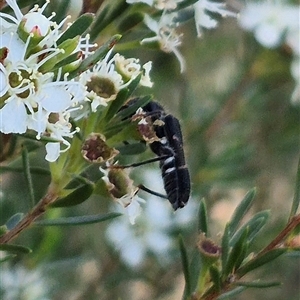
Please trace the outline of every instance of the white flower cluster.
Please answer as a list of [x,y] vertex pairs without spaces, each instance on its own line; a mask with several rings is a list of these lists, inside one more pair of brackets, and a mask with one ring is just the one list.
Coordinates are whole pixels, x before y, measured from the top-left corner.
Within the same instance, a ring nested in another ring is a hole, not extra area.
[[159,20],[152,19],[149,15],[145,15],[144,22],[151,31],[155,33],[155,36],[143,39],[141,42],[143,44],[156,42],[159,43],[161,50],[168,53],[173,52],[179,61],[182,73],[185,69],[184,59],[177,48],[181,45],[182,34],[178,34],[176,30],[180,23],[176,20],[180,19],[180,15],[192,12],[194,16],[198,37],[202,36],[202,28],[211,29],[216,27],[219,22],[211,17],[211,13],[217,14],[223,17],[229,16],[236,17],[236,14],[226,9],[226,3],[215,2],[208,0],[198,0],[193,4],[179,11],[173,12],[177,8],[178,4],[185,0],[126,0],[126,2],[132,4],[142,2],[147,4],[163,12]]
[[291,67],[291,73],[296,83],[296,87],[292,95],[292,103],[300,102],[300,29],[299,25],[300,11],[300,6],[288,4],[282,1],[276,0],[271,1],[255,2],[248,2],[240,14],[239,23],[242,28],[248,31],[252,31],[257,41],[263,46],[269,48],[275,48],[285,44],[290,48],[294,56],[294,60]]
[[[75,70],[82,60],[93,53],[90,49],[96,46],[89,43],[89,36],[79,38],[77,37],[58,44],[58,40],[66,32],[62,28],[68,17],[59,24],[53,21],[54,13],[48,18],[42,15],[48,2],[42,7],[36,6],[24,16],[14,0],[6,0],[7,4],[13,9],[15,17],[1,12],[0,14],[0,132],[7,134],[12,133],[23,134],[30,130],[35,131],[37,140],[44,136],[53,140],[46,144],[46,159],[51,162],[56,161],[61,152],[68,150],[70,146],[69,140],[79,129],[72,129],[70,122],[70,114],[76,111],[77,116],[83,117],[89,114],[90,110],[95,111],[99,105],[107,105],[108,101],[114,100],[119,90],[127,85],[141,73],[143,74],[140,84],[151,87],[152,83],[149,77],[151,66],[150,62],[141,67],[137,59],[126,59],[118,54],[109,60],[110,50],[105,58],[97,63],[92,70],[88,70],[72,80],[68,79],[69,72]],[[78,53],[78,59],[62,67],[56,65],[65,58]],[[84,107],[85,111],[77,112]],[[84,103],[90,103],[90,105],[81,105]]]
[[[164,200],[150,194],[146,201],[140,201],[140,199],[133,200],[129,206],[125,207],[128,215],[135,218],[135,226],[132,226],[132,218],[118,218],[110,222],[106,232],[106,236],[109,242],[120,252],[120,256],[124,263],[131,267],[139,267],[144,263],[148,255],[151,254],[156,257],[160,263],[165,265],[170,263],[171,253],[176,248],[176,244],[171,235],[177,228],[186,229],[190,225],[192,229],[197,204],[191,199],[188,205],[182,210],[176,212],[176,215],[168,209],[169,205],[168,201]],[[150,182],[157,192],[164,192],[161,176],[159,170],[148,170],[143,172],[144,182]],[[139,215],[140,206],[139,201],[143,207],[143,214]]]

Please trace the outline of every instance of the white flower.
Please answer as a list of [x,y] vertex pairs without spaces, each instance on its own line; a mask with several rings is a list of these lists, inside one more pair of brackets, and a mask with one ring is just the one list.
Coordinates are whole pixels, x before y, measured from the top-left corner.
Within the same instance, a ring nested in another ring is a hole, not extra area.
[[299,32],[299,6],[294,6],[283,3],[279,1],[268,1],[270,2],[247,3],[246,7],[241,11],[239,22],[242,28],[249,31],[253,31],[255,37],[259,43],[268,48],[278,47],[284,40],[284,35],[289,36],[291,32]]
[[236,17],[236,14],[227,10],[226,8],[226,4],[222,3],[214,2],[212,2],[208,0],[199,0],[193,5],[195,17],[195,20],[197,32],[198,37],[200,37],[202,33],[201,27],[203,27],[209,29],[214,28],[217,26],[218,22],[209,15],[208,16],[207,11],[219,14],[223,17],[229,16]]
[[114,59],[109,60],[112,50],[110,50],[107,54],[104,59],[100,61],[94,66],[92,70],[88,70],[80,75],[79,82],[80,80],[81,84],[87,86],[87,92],[86,99],[91,102],[91,108],[94,113],[99,105],[106,106],[108,102],[115,99],[120,89],[124,88],[127,84],[123,80],[121,75],[115,70]]
[[[56,160],[61,152],[66,151],[71,145],[65,138],[72,138],[77,129],[71,133],[71,125],[69,121],[70,113],[80,108],[75,106],[86,97],[86,89],[78,80],[68,80],[67,73],[63,76],[61,68],[53,72],[47,70],[56,63],[56,58],[60,58],[66,51],[56,46],[56,40],[64,33],[60,30],[67,18],[59,24],[51,21],[53,14],[48,19],[42,14],[49,1],[41,9],[37,5],[28,13],[24,16],[14,0],[7,0],[8,5],[13,9],[16,18],[3,13],[0,14],[0,44],[1,52],[0,75],[0,131],[4,133],[25,133],[28,129],[35,130],[37,139],[44,135],[58,141],[46,145],[47,154],[46,159],[50,161]],[[86,55],[90,53],[89,37],[72,40],[76,52],[83,47]],[[36,47],[35,52],[31,53],[27,50],[32,46],[32,41]],[[62,150],[60,145],[65,145]]]
[[[37,57],[24,58],[26,46],[16,35],[8,34],[10,33],[1,35],[0,47],[2,48],[6,47],[8,50],[8,55],[0,66],[0,71],[2,79],[5,83],[2,87],[0,95],[2,98],[3,106],[0,110],[2,121],[0,125],[0,130],[4,133],[24,133],[26,130],[26,124],[28,113],[33,115],[35,110],[38,108],[42,96],[41,92],[42,88],[45,88],[52,78],[52,74],[43,74],[38,71],[38,69],[43,62],[43,60],[37,64]],[[15,118],[12,118],[11,111],[15,107],[17,111],[13,114]],[[44,101],[40,107],[42,108],[44,103],[46,106],[48,101]],[[18,123],[14,121],[18,119]]]
[[114,56],[114,57],[116,69],[120,74],[128,80],[131,81],[135,79],[142,71],[142,67],[144,70],[140,83],[142,86],[151,87],[154,85],[151,81],[149,74],[152,66],[152,62],[148,62],[141,67],[141,66],[138,59],[134,58],[126,58],[118,53]]
[[86,86],[87,88],[85,99],[91,102],[91,108],[94,113],[97,110],[98,106],[107,106],[108,102],[115,100],[119,91],[127,86],[142,72],[142,77],[140,81],[140,85],[151,87],[153,84],[150,79],[149,73],[151,69],[151,62],[146,63],[141,67],[137,58],[128,58],[128,59],[117,53],[113,58],[109,59],[113,49],[111,49],[106,55],[104,59],[100,61],[90,70],[88,70],[80,75],[79,80],[82,86]]
[[[2,87],[0,95],[3,99],[3,107],[0,111],[4,122],[0,126],[0,130],[5,133],[22,133],[26,131],[22,130],[14,131],[9,132],[10,123],[12,118],[5,113],[7,105],[20,107],[20,113],[22,111],[24,115],[17,115],[16,118],[26,119],[28,114],[26,108],[31,116],[36,109],[42,108],[50,112],[57,112],[63,110],[71,104],[70,95],[60,93],[60,96],[67,96],[67,100],[63,97],[57,101],[53,101],[53,98],[49,97],[51,93],[55,94],[57,91],[57,86],[63,87],[66,83],[62,82],[56,84],[52,83],[53,74],[49,73],[44,74],[39,71],[39,67],[45,63],[48,59],[46,58],[37,63],[37,60],[39,53],[26,59],[24,58],[26,46],[16,35],[8,34],[10,33],[1,35],[0,48],[8,48],[8,54],[0,66],[1,81],[6,83]],[[47,51],[51,53],[59,54],[61,50],[49,49]],[[41,50],[42,53],[47,53],[45,50]],[[6,127],[6,131],[2,129]]]
[[151,31],[153,31],[156,35],[152,37],[148,38],[144,38],[141,42],[141,44],[144,44],[158,42],[160,46],[161,50],[168,53],[173,52],[179,61],[181,70],[182,73],[185,69],[185,62],[183,57],[177,48],[181,45],[181,36],[183,35],[178,35],[175,30],[176,24],[173,19],[178,15],[174,13],[172,14],[163,14],[158,22],[156,21],[149,16],[150,15],[145,15],[144,20],[145,23]]
[[[75,133],[81,130],[77,127],[71,132],[71,125],[69,121],[70,116],[70,112],[67,110],[63,112],[50,114],[46,127],[46,131],[49,136],[59,142],[51,142],[46,144],[46,148],[47,154],[46,159],[51,162],[55,161],[58,157],[60,153],[65,152],[69,149],[71,145],[69,141],[66,139],[67,137],[72,138]],[[64,145],[64,148],[61,148],[61,145]]]

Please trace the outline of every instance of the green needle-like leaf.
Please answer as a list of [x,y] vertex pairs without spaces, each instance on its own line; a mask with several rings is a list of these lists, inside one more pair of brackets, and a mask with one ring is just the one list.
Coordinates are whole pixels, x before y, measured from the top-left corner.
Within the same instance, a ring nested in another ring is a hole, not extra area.
[[71,0],[63,0],[65,1],[61,1],[58,5],[60,5],[57,7],[56,14],[52,20],[53,21],[57,21],[55,22],[60,23],[65,17],[68,13],[68,11],[70,3]]
[[210,270],[210,276],[216,290],[216,291],[220,291],[221,289],[221,278],[220,273],[217,267],[215,266],[211,266],[209,272]]
[[201,199],[199,207],[198,218],[198,230],[206,234],[206,236],[208,235],[207,218],[207,209],[206,204],[204,199]]
[[33,185],[32,178],[31,174],[30,169],[29,159],[28,152],[27,148],[23,145],[22,151],[22,155],[23,167],[25,177],[28,189],[31,205],[32,208],[35,204],[35,198]]
[[127,87],[127,88],[129,91],[129,96],[131,96],[134,91],[135,91],[139,84],[142,77],[142,72],[140,72],[140,74],[133,80],[131,82]]
[[248,288],[244,286],[240,286],[238,287],[237,287],[232,290],[221,295],[217,298],[216,298],[217,300],[234,299],[233,297],[237,296],[239,294]]
[[233,235],[242,219],[248,211],[250,208],[254,199],[256,193],[256,189],[254,188],[247,193],[244,198],[235,210],[230,222],[229,223],[229,233],[231,236]]
[[294,196],[291,210],[290,215],[290,220],[297,212],[297,210],[299,206],[300,200],[300,157],[298,163],[298,168],[296,178],[296,183]]
[[123,14],[130,5],[128,4],[124,1],[119,1],[119,3],[116,1],[108,1],[106,6],[102,9],[100,13],[97,17],[90,32],[91,40],[95,40],[96,38],[103,29],[111,23],[117,18],[120,18],[121,14]]
[[89,215],[82,216],[70,217],[54,219],[55,220],[49,220],[37,221],[33,224],[43,226],[69,226],[84,225],[97,223],[101,222],[118,217],[122,215],[121,213],[109,213],[105,214]]
[[226,225],[222,239],[222,249],[221,254],[222,266],[222,270],[225,270],[225,268],[227,264],[229,253],[229,226],[227,223]]
[[107,112],[105,116],[105,120],[107,124],[111,119],[118,111],[121,108],[128,98],[129,94],[129,90],[127,89],[123,89],[121,90],[120,90],[115,100],[111,102],[111,103]]
[[200,271],[203,266],[201,259],[198,248],[197,250],[196,248],[193,252],[190,264],[190,277],[191,287],[191,291],[193,291],[197,288]]
[[75,189],[66,196],[62,198],[60,198],[51,205],[51,207],[67,207],[77,205],[82,203],[88,199],[90,197],[94,190],[94,184],[92,183],[86,183],[82,185]]
[[0,249],[1,251],[5,251],[17,254],[27,254],[32,252],[32,250],[31,249],[20,245],[12,244],[0,244]]
[[184,293],[182,298],[183,300],[190,296],[191,294],[191,286],[190,277],[189,262],[186,248],[184,244],[183,239],[181,235],[179,235],[179,245],[181,256],[181,257],[183,272],[185,280],[185,286]]
[[280,286],[281,284],[281,282],[262,282],[258,280],[250,282],[236,282],[235,285],[240,286],[250,287],[257,288],[267,288],[276,286]]
[[74,53],[73,53],[60,61],[57,63],[56,63],[52,69],[52,71],[60,68],[72,63],[73,62],[78,60],[81,54],[81,52],[79,51]]
[[131,13],[132,14],[126,16],[117,26],[118,32],[122,34],[123,34],[134,28],[136,26],[143,22],[144,18],[144,14],[139,11],[138,11]]
[[140,81],[142,74],[141,74],[135,78],[128,86],[127,88],[122,90],[118,93],[117,98],[113,101],[111,103],[105,117],[106,123],[108,123],[113,117],[121,108],[137,87]]
[[94,41],[97,37],[101,31],[105,26],[104,22],[105,18],[108,14],[109,8],[110,7],[106,6],[101,10],[101,13],[97,16],[89,33],[91,37],[91,40]]
[[57,45],[59,45],[63,42],[68,39],[71,39],[79,35],[81,35],[86,31],[93,21],[94,17],[94,15],[90,13],[88,13],[81,15],[62,35],[57,41]]
[[247,263],[238,270],[237,269],[237,273],[240,277],[253,270],[275,259],[285,253],[286,253],[288,249],[286,248],[280,248],[278,249],[274,249],[256,258],[255,258]]
[[[0,174],[6,172],[17,172],[19,173],[24,171],[23,167],[5,166],[1,166],[0,169]],[[30,167],[30,172],[31,174],[44,175],[49,175],[51,174],[50,171],[43,168],[37,167]]]
[[256,214],[238,230],[230,240],[230,244],[231,246],[235,244],[237,240],[238,240],[245,230],[247,227],[248,233],[247,239],[250,243],[265,225],[269,217],[270,213],[269,211],[263,211]]
[[142,97],[138,98],[136,102],[133,104],[120,111],[119,112],[117,115],[118,119],[123,119],[135,113],[137,109],[144,106],[152,100],[152,96],[150,95],[149,95]]
[[233,246],[229,254],[228,260],[224,269],[222,275],[226,277],[227,276],[235,270],[241,263],[245,257],[246,251],[248,247],[247,246],[247,236],[248,232],[247,227]]

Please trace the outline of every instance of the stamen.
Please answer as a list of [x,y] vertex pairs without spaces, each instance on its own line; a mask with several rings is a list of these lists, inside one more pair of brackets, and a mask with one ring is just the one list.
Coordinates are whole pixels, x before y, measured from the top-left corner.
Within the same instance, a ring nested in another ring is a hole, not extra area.
[[48,48],[50,49],[45,49],[35,54],[30,57],[31,58],[35,56],[37,57],[38,56],[44,53],[50,52],[51,49],[53,52],[40,61],[36,66],[37,70],[38,69],[49,60],[55,56],[59,54],[64,52],[64,50],[62,49],[52,48]]
[[45,9],[48,5],[50,2],[50,0],[46,0],[45,4],[39,9],[39,13],[43,14],[41,13],[43,13]]
[[23,15],[15,0],[6,0],[7,4],[12,8],[16,16],[19,21],[23,18]]
[[54,13],[53,11],[50,16],[48,18],[49,21],[53,19],[56,15],[55,11]]
[[31,12],[37,12],[39,8],[39,5],[37,4],[36,3],[30,11]]
[[182,74],[184,72],[186,68],[185,67],[185,60],[181,53],[179,52],[177,48],[176,49],[174,46],[173,51],[175,55],[179,61],[180,65],[180,70]]
[[[58,24],[57,25],[57,29],[56,27],[57,30],[61,29],[62,26],[63,28],[64,23],[69,19],[72,17],[69,15],[67,16]],[[61,35],[64,33],[62,32],[60,35]]]
[[35,35],[32,33],[30,33],[26,40],[25,47],[24,45],[24,50],[22,54],[22,57],[24,61],[26,56],[26,55],[31,38]]

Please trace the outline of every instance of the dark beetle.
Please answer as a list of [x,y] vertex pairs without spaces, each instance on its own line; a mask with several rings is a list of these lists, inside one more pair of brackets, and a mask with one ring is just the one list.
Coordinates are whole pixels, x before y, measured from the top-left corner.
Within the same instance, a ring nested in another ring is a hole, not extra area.
[[[160,162],[160,167],[167,197],[175,210],[176,210],[185,206],[189,199],[190,193],[190,178],[188,169],[185,163],[185,159],[183,147],[183,141],[181,129],[178,119],[172,115],[166,113],[161,105],[156,102],[152,101],[142,107],[143,111],[148,115],[151,116],[153,130],[159,139],[159,141],[155,141],[149,144],[151,150],[157,155]],[[127,107],[134,103],[135,99],[126,104]]]

